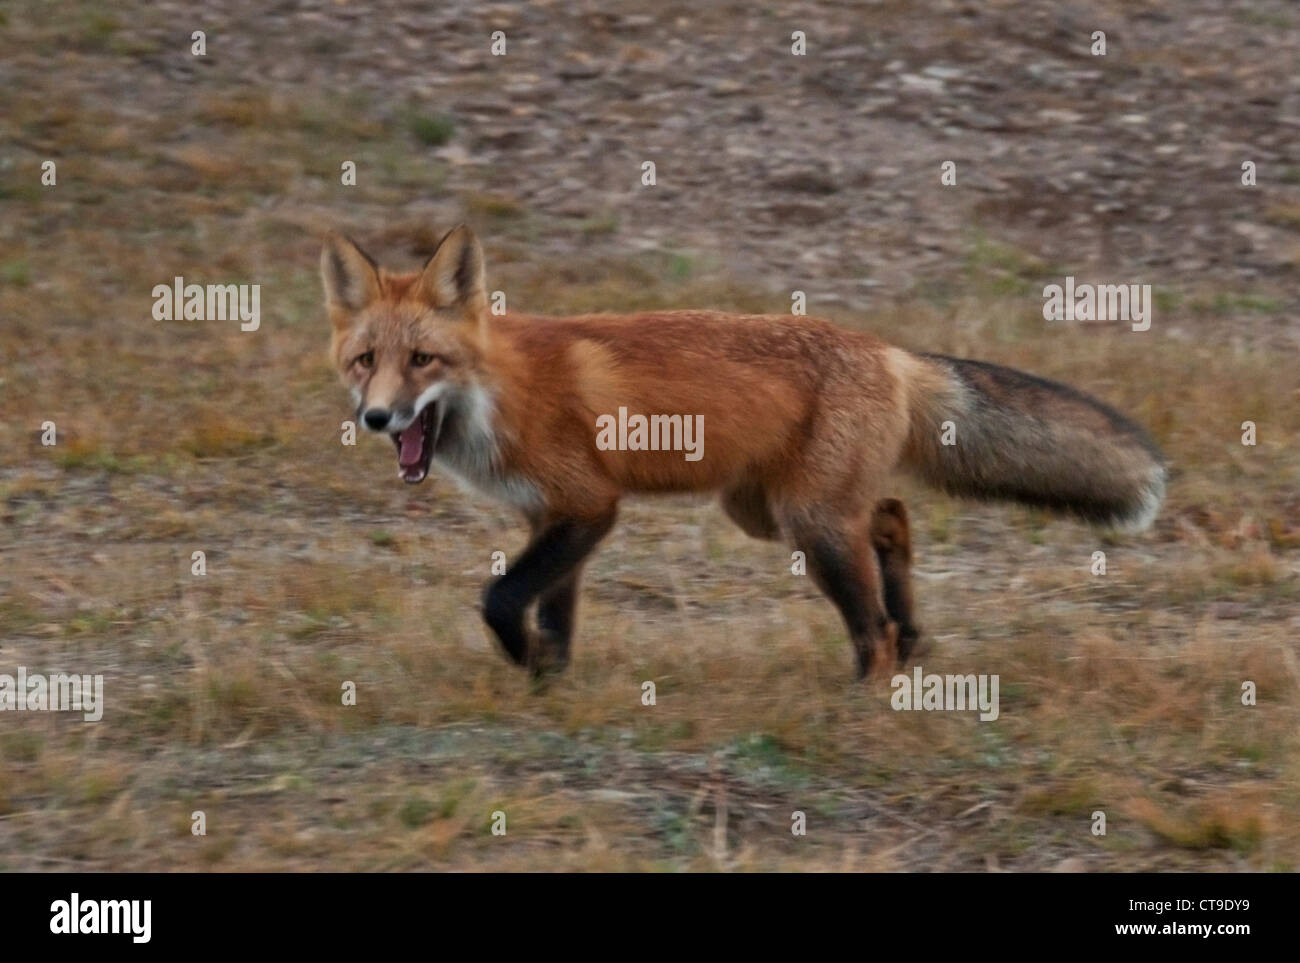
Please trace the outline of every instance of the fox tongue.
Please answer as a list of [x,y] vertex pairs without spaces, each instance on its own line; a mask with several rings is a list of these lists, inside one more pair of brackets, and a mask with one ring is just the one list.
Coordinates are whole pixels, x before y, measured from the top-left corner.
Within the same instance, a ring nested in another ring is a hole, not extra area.
[[399,464],[404,467],[411,467],[419,465],[423,454],[424,432],[422,419],[417,417],[399,436],[400,449],[399,454]]

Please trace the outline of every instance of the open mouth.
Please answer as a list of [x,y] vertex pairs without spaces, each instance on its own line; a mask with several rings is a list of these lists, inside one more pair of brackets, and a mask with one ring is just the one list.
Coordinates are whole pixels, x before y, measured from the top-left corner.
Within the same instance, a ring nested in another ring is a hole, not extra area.
[[441,429],[444,411],[441,404],[436,401],[426,405],[419,414],[404,431],[390,434],[398,451],[399,475],[406,483],[415,484],[422,482],[427,476],[431,460]]

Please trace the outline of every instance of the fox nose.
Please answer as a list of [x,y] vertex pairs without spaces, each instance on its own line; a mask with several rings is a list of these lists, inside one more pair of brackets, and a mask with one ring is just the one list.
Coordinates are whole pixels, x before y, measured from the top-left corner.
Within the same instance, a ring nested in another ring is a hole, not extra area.
[[371,408],[364,413],[363,418],[365,425],[370,429],[374,431],[382,431],[391,419],[391,413],[387,409],[379,408]]

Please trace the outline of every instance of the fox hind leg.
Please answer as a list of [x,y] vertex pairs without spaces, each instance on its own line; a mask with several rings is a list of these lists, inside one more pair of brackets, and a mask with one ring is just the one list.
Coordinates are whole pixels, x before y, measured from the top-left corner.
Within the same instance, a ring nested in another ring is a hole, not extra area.
[[829,528],[818,525],[798,525],[790,527],[796,547],[805,550],[810,573],[821,590],[838,609],[847,627],[854,650],[858,678],[867,677],[878,662],[877,655],[887,656],[896,650],[898,627],[886,609],[879,562],[865,525],[860,530]]
[[881,573],[885,606],[890,618],[898,624],[897,654],[900,663],[905,663],[911,655],[921,632],[915,623],[911,573],[912,555],[908,514],[902,501],[894,498],[886,498],[878,501],[874,509],[871,524],[871,541]]

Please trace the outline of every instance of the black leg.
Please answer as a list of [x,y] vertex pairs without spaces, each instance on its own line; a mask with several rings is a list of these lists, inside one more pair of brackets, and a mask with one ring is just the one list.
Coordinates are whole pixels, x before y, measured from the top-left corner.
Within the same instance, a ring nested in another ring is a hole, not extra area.
[[[538,659],[540,646],[532,645],[524,620],[529,606],[542,595],[562,585],[612,527],[616,512],[612,509],[605,514],[593,519],[559,519],[539,526],[532,541],[519,558],[508,566],[506,574],[488,586],[483,596],[483,614],[486,622],[501,642],[508,656],[518,664],[540,669]],[[551,619],[559,612],[549,605]],[[570,627],[572,607],[571,603],[568,607]],[[576,577],[572,588],[576,594]]]
[[903,502],[888,497],[878,502],[874,510],[871,527],[871,538],[882,577],[884,600],[889,617],[898,623],[898,660],[906,663],[920,635],[914,619],[914,606],[910,573],[912,558],[909,521]]
[[843,617],[855,651],[858,678],[869,675],[878,648],[891,649],[896,641],[897,627],[888,616],[883,599],[879,569],[874,550],[869,545],[853,546],[853,540],[822,536],[812,541],[808,553],[810,571],[819,587],[835,605]]
[[575,614],[580,574],[580,566],[564,580],[544,592],[540,598],[537,613],[538,639],[543,649],[543,657],[550,666],[559,668],[567,664],[575,622]]

